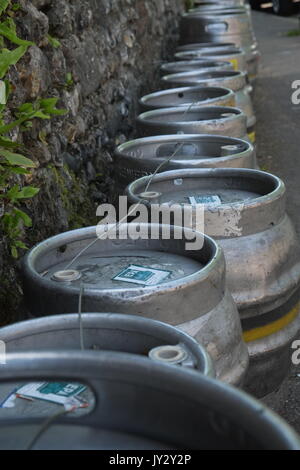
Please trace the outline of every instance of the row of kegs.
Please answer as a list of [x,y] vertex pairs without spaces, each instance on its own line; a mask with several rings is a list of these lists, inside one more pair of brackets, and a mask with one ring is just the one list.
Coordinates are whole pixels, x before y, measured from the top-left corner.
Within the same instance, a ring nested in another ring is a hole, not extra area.
[[[293,225],[285,210],[285,184],[274,175],[258,170],[255,154],[255,117],[251,101],[259,56],[251,22],[251,12],[243,0],[194,1],[195,8],[183,15],[180,24],[180,42],[173,61],[161,65],[162,89],[140,99],[141,113],[136,119],[141,138],[121,144],[116,150],[114,162],[118,195],[127,194],[129,204],[145,205],[148,214],[156,204],[188,206],[195,220],[197,204],[204,206],[204,233],[187,228],[179,228],[160,219],[146,223],[103,224],[60,234],[38,244],[25,256],[23,263],[24,295],[29,312],[36,318],[0,329],[0,339],[6,344],[7,360],[0,377],[0,400],[7,382],[58,380],[82,382],[90,386],[95,398],[91,412],[74,420],[65,414],[44,428],[41,417],[32,416],[33,403],[0,410],[1,448],[26,447],[29,439],[33,448],[172,449],[300,449],[299,439],[290,428],[261,403],[240,389],[261,397],[277,389],[288,372],[291,360],[291,343],[299,331],[300,249]],[[32,441],[32,435],[42,424],[43,431]],[[201,248],[186,249],[191,240]],[[107,236],[114,229],[115,237]]]

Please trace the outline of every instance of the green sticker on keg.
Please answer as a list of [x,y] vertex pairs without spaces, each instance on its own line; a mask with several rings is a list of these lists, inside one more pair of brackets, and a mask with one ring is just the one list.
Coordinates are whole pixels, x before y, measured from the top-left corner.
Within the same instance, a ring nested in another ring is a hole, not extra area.
[[151,285],[157,285],[165,279],[171,274],[171,271],[156,269],[148,267],[136,265],[129,265],[129,266],[112,278],[112,280],[121,281],[139,284],[146,285],[146,286]]
[[86,386],[77,383],[59,382],[33,382],[23,386],[17,390],[17,394],[27,397],[52,402],[59,404],[65,405],[71,397],[75,397],[81,393],[86,389]]
[[203,204],[207,204],[212,205],[212,204],[219,205],[221,204],[221,200],[219,196],[217,195],[202,195],[198,196],[194,196],[188,197],[189,201],[191,205]]

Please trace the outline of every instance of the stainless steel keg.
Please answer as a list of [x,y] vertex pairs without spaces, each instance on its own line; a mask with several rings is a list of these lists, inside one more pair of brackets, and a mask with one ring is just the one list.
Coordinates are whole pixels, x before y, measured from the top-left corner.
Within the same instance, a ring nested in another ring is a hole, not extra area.
[[181,86],[219,86],[228,88],[234,91],[236,95],[236,106],[242,110],[247,115],[247,131],[249,139],[253,142],[255,142],[255,129],[256,119],[250,95],[251,87],[247,82],[245,73],[237,71],[206,72],[190,71],[191,72],[186,72],[168,75],[162,77],[162,83],[166,86],[180,87]]
[[240,109],[231,107],[217,106],[199,106],[193,105],[159,109],[143,113],[138,116],[136,120],[138,130],[141,136],[164,135],[179,133],[186,134],[191,134],[195,133],[202,134],[214,134],[240,138],[248,140],[247,127],[247,117]]
[[182,45],[197,43],[218,42],[233,43],[243,49],[246,54],[248,66],[248,72],[250,80],[254,79],[257,76],[258,62],[260,56],[257,48],[257,44],[253,30],[250,15],[246,12],[243,13],[234,11],[226,13],[217,11],[210,13],[196,11],[187,13],[182,16],[180,27],[180,41]]
[[177,73],[196,70],[201,71],[212,71],[229,70],[233,70],[233,64],[230,62],[224,61],[209,61],[205,59],[199,59],[195,60],[179,60],[175,62],[165,63],[162,64],[160,69],[162,75]]
[[[278,387],[288,372],[291,360],[290,344],[300,331],[300,252],[299,243],[293,225],[285,211],[285,187],[283,182],[275,176],[258,170],[242,169],[197,169],[193,170],[175,170],[154,176],[148,190],[160,194],[157,203],[192,203],[204,201],[205,207],[204,225],[206,233],[214,238],[224,250],[226,261],[228,284],[240,313],[242,325],[250,356],[250,365],[246,383],[247,389],[259,396],[265,395]],[[150,177],[145,177],[131,184],[127,189],[131,203],[141,200],[139,195],[148,183]],[[174,180],[182,184],[174,186]]]
[[143,138],[126,142],[117,147],[114,153],[114,163],[116,187],[118,194],[122,194],[129,183],[143,176],[151,174],[155,171],[161,172],[176,169],[191,168],[189,169],[200,168],[227,167],[240,168],[256,168],[256,157],[253,145],[249,142],[234,138],[224,136],[210,135],[195,135],[166,135]]
[[236,102],[234,92],[228,88],[216,87],[190,86],[192,87],[184,87],[162,90],[143,96],[139,101],[140,111],[143,112],[163,108],[182,106],[189,106],[193,105],[202,106],[235,106]]
[[212,49],[216,49],[222,51],[222,50],[226,50],[227,48],[238,47],[234,44],[236,43],[224,42],[203,42],[199,43],[191,43],[178,45],[176,49],[176,52],[188,51],[196,49],[200,49],[208,51],[212,48]]
[[157,321],[137,316],[112,313],[85,313],[80,317],[76,314],[66,314],[49,316],[16,323],[0,329],[0,340],[5,342],[6,353],[33,352],[65,350],[80,350],[83,345],[84,351],[91,350],[102,351],[106,350],[149,357],[149,359],[163,364],[192,368],[207,376],[215,377],[213,364],[205,349],[191,337],[182,331],[170,325]]
[[180,234],[171,225],[145,224],[122,224],[118,227],[107,225],[102,219],[102,224],[95,227],[90,227],[60,234],[37,245],[26,256],[23,263],[24,293],[27,306],[33,315],[46,315],[78,311],[80,298],[82,299],[82,312],[96,311],[121,313],[137,315],[162,321],[178,327],[193,337],[203,345],[211,356],[215,365],[217,377],[226,382],[233,384],[241,384],[248,365],[248,351],[242,339],[240,321],[236,307],[226,286],[224,257],[222,251],[213,240],[199,233],[186,229]]
[[214,5],[217,3],[223,6],[237,6],[242,5],[240,6],[245,6],[246,4],[245,0],[194,0],[193,2],[195,6],[196,7],[200,7],[205,6]]
[[[36,353],[10,354],[0,376],[0,391],[9,381],[42,382],[70,383],[75,381],[86,386],[92,397],[85,414],[80,416],[79,410],[72,410],[62,416],[51,415],[27,417],[24,412],[16,414],[15,408],[0,409],[0,449],[60,450],[107,449],[128,450],[147,449],[164,451],[169,449],[236,450],[270,449],[279,450],[300,450],[300,439],[283,420],[247,394],[225,384],[192,371],[174,367],[164,367],[145,358],[111,352],[96,353],[90,350],[84,354],[78,351],[60,351],[49,353]],[[31,411],[38,406],[37,401],[33,404],[20,399],[17,406],[26,412],[31,406]],[[188,454],[186,464],[191,458]]]
[[204,49],[198,48],[182,51],[177,52],[175,55],[175,59],[179,61],[187,61],[200,59],[204,59],[215,60],[219,62],[224,61],[229,62],[233,65],[233,69],[236,71],[248,72],[248,68],[247,63],[246,56],[245,52],[240,49],[236,47],[232,47],[220,50],[220,48],[205,48]]
[[232,42],[239,46],[250,48],[257,43],[256,42],[252,26],[249,16],[246,12],[238,8],[233,8],[228,10],[208,12],[194,11],[186,13],[182,16],[180,24],[180,40],[181,44],[201,42]]

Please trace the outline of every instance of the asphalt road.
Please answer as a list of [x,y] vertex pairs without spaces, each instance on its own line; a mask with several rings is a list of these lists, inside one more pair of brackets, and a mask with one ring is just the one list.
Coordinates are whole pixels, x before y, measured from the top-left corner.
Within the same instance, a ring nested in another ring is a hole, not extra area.
[[[258,161],[261,168],[273,173],[282,178],[286,182],[288,197],[287,209],[293,220],[300,240],[300,105],[294,105],[291,99],[293,91],[292,86],[293,81],[300,80],[300,36],[290,37],[286,35],[291,31],[299,28],[299,13],[292,17],[279,17],[267,12],[253,12],[253,22],[260,49],[262,55],[259,75],[256,86],[254,98],[254,105],[256,110],[257,124]],[[265,403],[288,421],[296,430],[300,433],[300,366],[292,366],[289,376],[279,389],[264,399]]]

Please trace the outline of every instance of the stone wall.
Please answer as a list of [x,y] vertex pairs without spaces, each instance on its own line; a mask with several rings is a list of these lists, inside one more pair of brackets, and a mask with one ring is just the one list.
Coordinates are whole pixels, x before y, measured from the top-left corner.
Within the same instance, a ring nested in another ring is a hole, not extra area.
[[[134,117],[137,111],[137,97],[159,88],[159,62],[168,58],[175,47],[179,14],[183,11],[184,0],[20,0],[22,9],[18,11],[15,19],[20,37],[36,42],[17,65],[11,69],[10,78],[14,85],[14,91],[9,103],[10,108],[39,97],[60,97],[59,106],[68,109],[68,115],[47,121],[35,121],[31,130],[22,136],[28,153],[37,164],[31,184],[41,188],[40,193],[22,207],[33,219],[33,227],[27,231],[24,240],[30,246],[39,241],[58,232],[94,223],[96,205],[110,199],[113,182],[112,153],[115,146],[135,135]],[[22,293],[18,270],[18,264],[9,257],[5,239],[0,232],[0,325],[24,317],[25,313],[21,303]],[[60,45],[55,47],[49,43],[48,35],[58,40]]]

